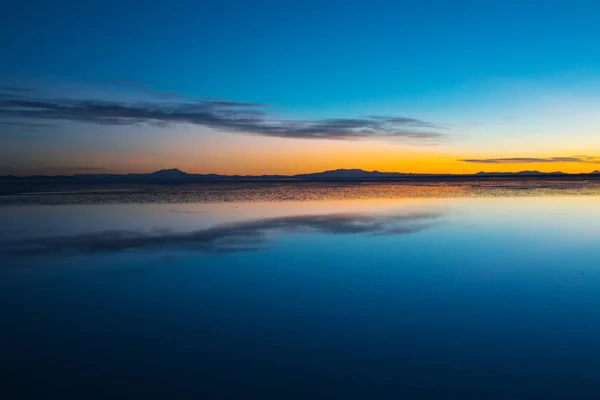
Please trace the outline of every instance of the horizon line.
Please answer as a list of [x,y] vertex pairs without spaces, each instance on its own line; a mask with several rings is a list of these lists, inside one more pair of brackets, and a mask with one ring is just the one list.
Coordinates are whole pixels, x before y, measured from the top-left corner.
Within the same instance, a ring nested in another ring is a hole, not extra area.
[[[600,174],[600,170],[595,170],[588,172],[568,172],[558,171],[544,172],[537,170],[522,170],[513,172],[505,171],[496,172],[494,171],[480,171],[472,173],[420,173],[393,171],[367,170],[359,168],[342,168],[294,174],[223,174],[214,172],[202,173],[184,171],[178,168],[165,168],[156,170],[149,172],[127,172],[121,173],[111,172],[102,168],[82,168],[80,170],[93,169],[99,172],[79,172],[59,174],[46,174],[42,173],[24,174],[16,174],[12,173],[0,175],[0,177],[17,177],[21,178],[34,177],[65,177],[88,176],[101,176],[105,175],[118,176],[143,175],[153,175],[159,173],[166,173],[170,172],[188,175],[194,175],[207,176],[212,175],[222,177],[289,177],[289,178],[337,172],[356,172],[374,174],[391,174],[421,176],[472,176],[485,174],[496,175],[538,174],[549,175],[583,175]],[[74,168],[64,167],[65,170],[79,170],[80,168]],[[61,168],[54,168],[60,171]]]

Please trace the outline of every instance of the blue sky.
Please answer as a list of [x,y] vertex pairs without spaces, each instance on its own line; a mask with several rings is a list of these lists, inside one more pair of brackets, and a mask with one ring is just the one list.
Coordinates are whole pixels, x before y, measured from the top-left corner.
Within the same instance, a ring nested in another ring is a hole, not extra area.
[[[0,86],[32,89],[48,98],[102,99],[113,102],[142,101],[207,98],[269,104],[267,119],[311,119],[352,118],[379,115],[418,119],[446,127],[442,133],[451,137],[432,152],[434,158],[459,156],[499,158],[525,155],[518,147],[528,148],[528,157],[565,157],[600,149],[600,142],[594,140],[595,107],[600,101],[600,54],[598,50],[600,3],[589,1],[417,1],[231,1],[227,2],[171,1],[157,5],[139,1],[102,2],[70,1],[9,1],[0,22],[1,43]],[[122,139],[113,127],[60,119],[59,129],[52,129],[52,140],[63,143],[65,151],[91,153],[100,140],[80,131],[102,131],[106,141],[104,148],[126,148],[128,143],[140,143],[132,154],[152,158],[155,153],[139,150],[177,139],[184,147],[195,146],[199,137],[205,140],[198,150],[198,159],[207,148],[219,149],[231,139],[228,132],[212,132],[213,127],[193,126],[199,134],[179,134],[186,127],[148,128],[151,138],[132,128],[134,138]],[[0,140],[10,138],[13,148],[37,157],[34,169],[57,164],[51,157],[46,160],[40,152],[49,136],[42,132],[33,135],[39,146],[30,145],[32,134],[16,133],[13,125],[0,126]],[[421,147],[414,151],[410,140],[389,145],[396,155],[426,153]],[[324,140],[279,138],[279,142],[292,141],[310,152]],[[260,134],[252,131],[255,147],[275,149],[289,145],[270,142],[262,146]],[[542,147],[542,154],[537,154],[534,144],[544,139],[557,145]],[[240,166],[256,172],[250,155]],[[198,172],[213,172],[210,165],[197,165]],[[352,158],[354,153],[341,144],[338,150]],[[152,162],[146,162],[137,169],[151,168]],[[565,116],[555,110],[574,109]],[[231,152],[222,155],[235,163]],[[158,156],[156,168],[164,164]],[[561,148],[574,153],[560,154]]]

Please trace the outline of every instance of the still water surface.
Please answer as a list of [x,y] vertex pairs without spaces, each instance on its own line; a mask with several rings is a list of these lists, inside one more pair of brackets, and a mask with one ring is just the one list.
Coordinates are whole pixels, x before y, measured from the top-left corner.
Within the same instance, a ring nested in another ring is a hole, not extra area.
[[198,398],[210,399],[365,398],[563,399],[596,398],[600,388],[600,196],[556,196],[444,198],[385,198],[149,204],[41,205],[6,205],[0,208],[0,322],[2,390],[14,398]]

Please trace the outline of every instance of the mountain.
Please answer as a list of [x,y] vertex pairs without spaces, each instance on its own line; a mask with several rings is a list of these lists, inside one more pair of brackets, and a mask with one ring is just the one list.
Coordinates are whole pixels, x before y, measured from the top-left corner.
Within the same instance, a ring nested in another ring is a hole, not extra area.
[[45,176],[41,175],[31,176],[0,176],[0,182],[7,182],[32,181],[39,182],[73,182],[77,183],[86,182],[102,182],[106,183],[117,182],[121,183],[156,182],[167,183],[171,181],[269,181],[320,180],[358,180],[433,179],[457,179],[461,180],[487,178],[528,178],[535,177],[552,179],[558,177],[573,179],[578,177],[587,178],[591,176],[600,177],[600,171],[597,170],[586,174],[568,174],[559,171],[555,172],[526,171],[514,172],[486,172],[482,171],[475,174],[420,174],[393,172],[367,171],[360,169],[339,169],[313,173],[293,175],[244,175],[192,174],[174,168],[160,170],[150,173],[114,174],[107,173],[99,174],[78,174],[67,176]]
[[[174,168],[175,169],[165,169],[153,172],[154,173],[148,174],[154,177],[166,179],[177,179],[186,178],[190,176],[192,174],[189,174],[178,169]],[[141,174],[144,175],[148,175],[146,174]]]
[[360,169],[338,169],[334,170],[331,170],[315,173],[293,175],[294,178],[377,178],[400,177],[412,176],[414,174],[409,174],[392,172],[367,171]]
[[477,176],[538,176],[559,175],[569,175],[561,171],[549,172],[531,171],[525,170],[527,171],[511,172],[486,172],[482,171],[475,174]]

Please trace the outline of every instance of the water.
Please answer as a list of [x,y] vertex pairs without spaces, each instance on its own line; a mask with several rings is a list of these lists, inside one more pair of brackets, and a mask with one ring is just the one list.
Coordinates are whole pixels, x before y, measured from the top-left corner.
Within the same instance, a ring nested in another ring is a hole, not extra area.
[[230,201],[133,204],[55,205],[5,205],[0,208],[0,322],[2,390],[12,398],[176,398],[238,399],[257,398],[381,398],[568,399],[595,398],[600,389],[600,267],[600,196],[568,196],[558,189],[552,196],[488,197],[417,196],[338,199],[334,196],[306,201]]

